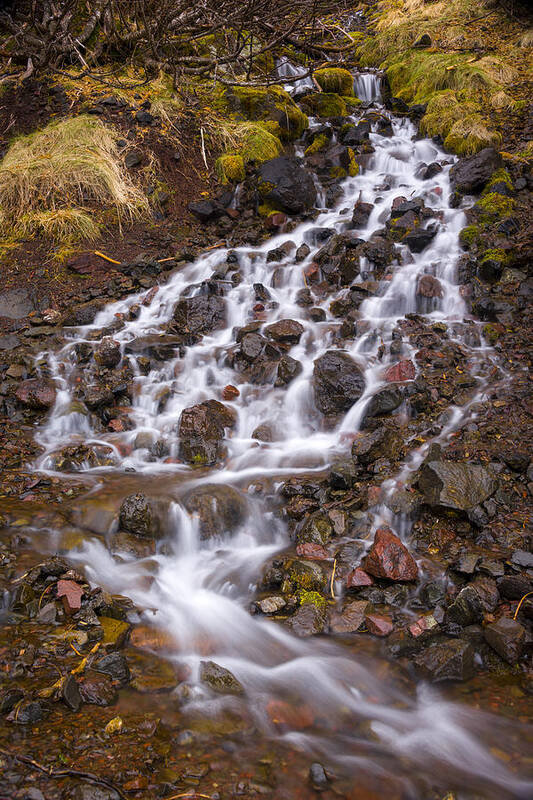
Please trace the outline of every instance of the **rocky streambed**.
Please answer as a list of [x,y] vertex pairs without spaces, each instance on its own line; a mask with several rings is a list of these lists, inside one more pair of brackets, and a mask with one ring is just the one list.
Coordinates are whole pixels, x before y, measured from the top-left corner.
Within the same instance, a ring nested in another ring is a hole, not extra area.
[[2,792],[9,798],[244,797],[448,798],[529,797],[531,793],[531,628],[533,612],[533,565],[529,508],[533,485],[525,328],[531,285],[521,250],[506,246],[527,219],[528,183],[522,174],[510,175],[491,148],[459,161],[416,132],[416,109],[393,115],[379,74],[366,74],[364,104],[305,94],[304,107],[317,114],[292,151],[251,170],[236,190],[190,205],[219,246],[184,249],[171,263],[145,260],[121,265],[120,299],[93,297],[62,314],[47,308],[3,342],[6,483],[1,507],[3,611],[0,655]]

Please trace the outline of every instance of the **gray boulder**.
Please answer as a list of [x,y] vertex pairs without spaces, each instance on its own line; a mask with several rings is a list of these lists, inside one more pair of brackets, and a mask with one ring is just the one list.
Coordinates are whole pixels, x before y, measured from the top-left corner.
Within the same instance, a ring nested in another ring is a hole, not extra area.
[[296,158],[282,156],[270,160],[261,165],[259,172],[259,190],[263,198],[281,210],[291,214],[298,214],[313,207],[316,197],[316,189],[311,174],[301,166]]
[[314,361],[313,386],[316,406],[323,414],[330,415],[347,411],[362,396],[365,386],[364,376],[360,368],[346,352],[332,350],[326,353]]
[[418,479],[418,485],[424,496],[425,503],[432,507],[442,507],[467,512],[482,503],[493,494],[497,487],[497,483],[490,471],[483,466],[447,461],[432,461],[423,465],[420,471]]

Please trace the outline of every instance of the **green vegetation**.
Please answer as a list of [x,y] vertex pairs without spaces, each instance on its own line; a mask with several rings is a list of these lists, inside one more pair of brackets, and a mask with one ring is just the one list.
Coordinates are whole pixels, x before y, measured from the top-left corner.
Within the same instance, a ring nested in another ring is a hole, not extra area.
[[317,70],[314,74],[314,77],[324,93],[335,93],[344,96],[351,96],[354,94],[353,89],[353,76],[348,70],[341,68],[325,68]]
[[257,165],[278,156],[283,149],[280,139],[267,130],[264,123],[244,122],[227,122],[221,119],[211,123],[216,129],[216,137],[227,151],[217,159],[216,166],[217,175],[222,183],[243,181],[245,176],[245,165],[253,161]]
[[311,155],[325,149],[329,143],[329,138],[324,134],[320,134],[315,137],[313,141],[305,151],[305,155]]
[[490,225],[510,215],[515,210],[515,200],[495,192],[490,192],[485,195],[475,204],[474,209],[481,225]]
[[301,591],[299,594],[300,605],[311,604],[320,609],[325,609],[327,604],[326,598],[319,593],[315,591]]
[[337,94],[321,92],[323,93],[313,93],[305,96],[301,102],[308,112],[314,116],[325,117],[346,116],[348,112],[345,100]]
[[480,226],[473,224],[471,224],[462,229],[460,233],[459,238],[461,245],[467,249],[470,249],[479,244],[482,240],[482,236]]
[[481,195],[487,195],[499,184],[503,184],[512,193],[514,189],[511,177],[507,169],[502,168],[493,173],[493,174],[489,181],[486,185]]
[[216,89],[214,93],[213,104],[215,109],[227,118],[269,122],[268,130],[282,140],[292,140],[300,137],[309,124],[307,117],[294,102],[281,86],[271,86],[267,88],[260,88],[244,86],[234,86],[230,88]]
[[216,162],[215,166],[219,180],[223,183],[232,182],[238,183],[244,180],[245,176],[245,169],[243,157],[239,155],[226,154],[219,157]]
[[98,228],[91,205],[115,209],[119,219],[132,218],[147,209],[147,200],[124,170],[116,145],[118,134],[97,119],[85,115],[52,123],[42,130],[13,140],[0,164],[0,211],[3,233],[6,237],[30,235],[39,232],[60,241],[73,241],[97,236]]

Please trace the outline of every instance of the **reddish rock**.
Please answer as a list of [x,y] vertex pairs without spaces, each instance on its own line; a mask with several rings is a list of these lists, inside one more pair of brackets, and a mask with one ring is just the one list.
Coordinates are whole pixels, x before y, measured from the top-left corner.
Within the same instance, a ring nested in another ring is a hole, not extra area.
[[276,229],[284,225],[287,221],[287,215],[282,212],[276,212],[268,216],[266,223],[268,228],[272,229]]
[[147,306],[151,304],[151,302],[159,290],[159,286],[153,286],[149,291],[143,298],[141,302],[143,306]]
[[276,341],[289,344],[297,344],[304,330],[303,326],[298,321],[290,319],[283,319],[275,322],[265,328],[265,334]]
[[375,577],[384,578],[395,581],[408,581],[415,580],[419,572],[415,561],[399,538],[387,527],[382,527],[376,531],[374,542],[368,554],[363,560],[362,565],[365,570]]
[[311,708],[304,705],[294,706],[282,700],[272,700],[268,702],[266,710],[271,722],[276,725],[296,730],[303,730],[312,726],[314,722],[314,716]]
[[303,272],[305,280],[309,283],[317,283],[319,280],[319,266],[314,262],[304,268]]
[[357,567],[346,576],[346,589],[356,588],[373,585],[374,581],[370,575],[361,568]]
[[371,486],[368,488],[367,499],[369,508],[373,507],[379,503],[381,499],[381,486]]
[[441,283],[436,277],[429,275],[424,275],[418,280],[417,291],[418,295],[428,298],[441,298],[443,295],[443,291]]
[[403,196],[399,196],[395,198],[394,199],[391,206],[392,210],[395,210],[404,203],[407,202],[407,198]]
[[226,385],[222,391],[222,399],[226,401],[230,401],[235,399],[236,397],[240,396],[240,392],[235,386],[231,385]]
[[366,626],[369,633],[376,636],[383,637],[387,636],[392,632],[394,628],[392,620],[388,615],[368,614],[365,616]]
[[330,558],[330,556],[326,549],[321,544],[310,542],[305,542],[297,545],[296,552],[298,556],[315,560],[325,560]]
[[96,345],[94,352],[94,359],[100,367],[111,368],[117,366],[121,358],[120,343],[110,337],[105,337]]
[[44,410],[53,406],[56,398],[56,391],[53,382],[42,378],[36,378],[23,381],[18,387],[16,391],[16,397],[18,401],[29,408],[36,410]]
[[368,606],[367,601],[353,601],[346,604],[341,612],[334,610],[329,613],[329,622],[331,630],[336,633],[347,633],[356,632],[361,626],[365,618],[365,612]]
[[389,382],[401,382],[414,379],[416,370],[412,361],[408,360],[403,360],[389,367],[385,372],[384,379]]
[[57,597],[62,599],[63,604],[66,614],[73,614],[81,608],[81,599],[84,593],[84,588],[74,581],[66,580],[59,580],[57,584]]

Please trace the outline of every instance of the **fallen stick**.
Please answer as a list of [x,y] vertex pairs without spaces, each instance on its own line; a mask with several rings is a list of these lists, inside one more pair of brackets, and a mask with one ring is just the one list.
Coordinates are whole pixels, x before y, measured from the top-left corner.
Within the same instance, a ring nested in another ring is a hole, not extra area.
[[121,262],[111,258],[103,253],[99,251],[94,251],[94,255],[98,256],[103,259],[111,263],[119,265]]
[[108,780],[99,777],[91,773],[72,769],[64,769],[56,770],[43,766],[29,757],[15,754],[0,747],[0,754],[19,762],[31,766],[51,778],[57,779],[65,777],[77,777],[95,784],[104,786],[116,792],[122,800],[128,800],[126,796],[121,790]]

